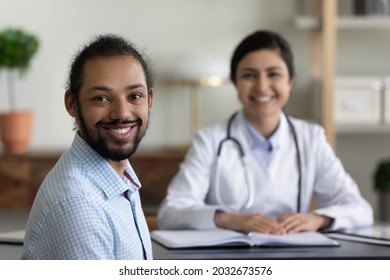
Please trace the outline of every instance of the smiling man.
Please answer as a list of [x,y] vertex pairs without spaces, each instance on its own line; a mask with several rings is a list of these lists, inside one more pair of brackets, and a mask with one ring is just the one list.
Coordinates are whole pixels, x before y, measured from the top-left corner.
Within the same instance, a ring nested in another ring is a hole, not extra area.
[[75,120],[75,137],[70,149],[63,154],[56,165],[43,182],[35,199],[28,222],[22,259],[152,259],[150,236],[140,202],[139,189],[141,185],[130,164],[128,159],[136,150],[147,129],[153,98],[153,78],[150,67],[147,62],[134,45],[115,35],[105,35],[97,37],[77,54],[71,66],[64,100],[67,111]]

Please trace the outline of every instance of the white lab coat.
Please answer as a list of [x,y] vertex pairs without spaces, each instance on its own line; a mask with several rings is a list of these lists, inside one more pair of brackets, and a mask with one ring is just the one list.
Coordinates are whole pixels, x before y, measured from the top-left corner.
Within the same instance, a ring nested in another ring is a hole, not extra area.
[[[223,146],[220,158],[221,165],[220,192],[222,203],[218,203],[215,190],[215,177],[218,145],[227,135],[227,122],[220,123],[213,127],[200,130],[194,137],[191,148],[181,164],[179,171],[169,185],[167,195],[160,207],[158,215],[158,224],[160,229],[216,229],[213,219],[216,210],[221,210],[226,212],[257,213],[270,216],[275,218],[289,211],[297,211],[298,183],[297,151],[291,129],[284,114],[281,114],[280,135],[280,147],[274,151],[268,169],[257,159],[251,149],[251,138],[244,124],[244,117],[241,111],[234,120],[231,129],[231,135],[241,143],[245,156],[245,170],[243,167],[237,147],[232,141],[226,142]],[[289,117],[297,135],[302,170],[301,179],[301,212],[305,213],[310,211],[311,202],[313,195],[318,206],[314,213],[325,215],[334,219],[330,230],[372,225],[373,221],[373,209],[361,195],[357,185],[344,169],[341,163],[326,140],[322,126]],[[244,207],[248,200],[249,186],[253,189],[253,204],[248,208]],[[245,180],[245,171],[249,179]]]

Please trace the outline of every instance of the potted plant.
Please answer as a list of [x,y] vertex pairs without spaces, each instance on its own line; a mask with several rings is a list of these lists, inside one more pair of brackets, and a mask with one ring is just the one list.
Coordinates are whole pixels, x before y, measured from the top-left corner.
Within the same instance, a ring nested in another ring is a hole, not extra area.
[[9,28],[0,32],[0,69],[5,69],[7,76],[7,82],[8,100],[9,104],[8,111],[0,114],[0,135],[6,152],[13,153],[26,153],[32,132],[32,112],[28,111],[18,111],[16,108],[15,83],[17,76],[21,77],[28,71],[32,59],[38,50],[39,44],[38,38],[34,35],[28,33],[21,29],[13,29]]
[[379,211],[381,220],[386,222],[390,222],[390,159],[380,161],[375,171],[374,178],[374,186],[375,190],[379,192]]

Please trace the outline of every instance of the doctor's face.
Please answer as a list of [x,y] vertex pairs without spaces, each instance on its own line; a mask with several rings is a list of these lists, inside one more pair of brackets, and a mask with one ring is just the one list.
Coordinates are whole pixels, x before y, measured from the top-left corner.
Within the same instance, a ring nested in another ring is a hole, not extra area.
[[76,118],[80,134],[84,140],[102,156],[109,160],[118,161],[125,160],[135,152],[142,138],[145,134],[148,124],[149,116],[149,112],[152,105],[153,95],[153,91],[147,88],[145,76],[141,64],[135,59],[130,56],[119,56],[115,57],[100,57],[92,59],[85,63],[83,74],[83,83],[80,89],[78,102],[70,93],[66,93],[65,100],[68,111],[72,116]]
[[243,107],[245,116],[252,122],[265,121],[269,118],[278,119],[280,111],[287,102],[289,97],[292,85],[292,80],[289,76],[287,65],[276,50],[263,49],[248,53],[238,64],[236,75],[236,85],[239,99]]

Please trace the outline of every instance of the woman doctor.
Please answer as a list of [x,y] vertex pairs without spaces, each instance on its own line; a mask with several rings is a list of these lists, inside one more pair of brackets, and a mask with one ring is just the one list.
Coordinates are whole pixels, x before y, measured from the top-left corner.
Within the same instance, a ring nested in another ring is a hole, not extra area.
[[[372,208],[361,195],[357,185],[347,173],[327,142],[321,126],[286,116],[282,110],[289,98],[295,75],[293,61],[293,55],[287,41],[278,34],[268,31],[258,31],[245,38],[236,48],[231,59],[230,77],[236,88],[242,109],[227,121],[210,128],[202,129],[195,135],[190,149],[178,172],[170,184],[166,197],[159,209],[158,224],[160,229],[209,229],[222,228],[245,232],[255,231],[264,233],[281,234],[303,231],[332,230],[372,225],[373,219]],[[316,199],[317,209],[311,210],[312,197]]]

